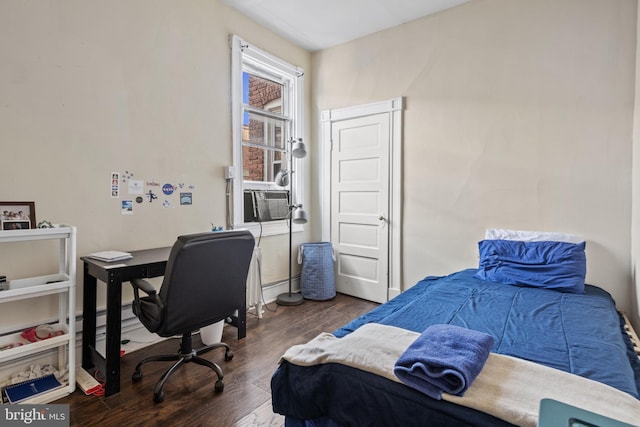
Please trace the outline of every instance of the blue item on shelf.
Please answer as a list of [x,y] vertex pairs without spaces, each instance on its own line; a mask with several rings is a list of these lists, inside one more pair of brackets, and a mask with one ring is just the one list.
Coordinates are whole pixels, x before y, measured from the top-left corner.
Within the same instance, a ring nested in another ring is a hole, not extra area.
[[16,384],[10,385],[5,387],[5,393],[9,402],[12,403],[17,403],[49,391],[62,387],[62,385],[56,378],[54,374],[50,374],[42,377],[27,380]]

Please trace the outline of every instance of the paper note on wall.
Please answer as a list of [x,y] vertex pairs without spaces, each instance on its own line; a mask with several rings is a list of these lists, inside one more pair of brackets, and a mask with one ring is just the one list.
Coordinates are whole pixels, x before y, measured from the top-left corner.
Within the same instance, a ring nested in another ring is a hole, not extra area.
[[128,183],[128,193],[131,194],[140,194],[140,195],[144,193],[144,181],[142,180],[129,180]]

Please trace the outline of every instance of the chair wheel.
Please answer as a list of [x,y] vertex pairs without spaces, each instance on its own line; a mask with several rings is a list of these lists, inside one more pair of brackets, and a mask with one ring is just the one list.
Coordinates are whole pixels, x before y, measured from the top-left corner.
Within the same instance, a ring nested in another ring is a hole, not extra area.
[[218,379],[215,384],[215,391],[218,392],[222,392],[224,389],[224,382],[222,379]]
[[230,350],[229,350],[225,352],[225,361],[229,361],[232,360],[234,355],[232,351]]
[[136,370],[132,375],[132,381],[134,382],[140,382],[143,376],[142,372],[140,370]]
[[154,393],[153,399],[154,403],[161,403],[164,399],[164,392],[162,389],[160,392],[156,393]]

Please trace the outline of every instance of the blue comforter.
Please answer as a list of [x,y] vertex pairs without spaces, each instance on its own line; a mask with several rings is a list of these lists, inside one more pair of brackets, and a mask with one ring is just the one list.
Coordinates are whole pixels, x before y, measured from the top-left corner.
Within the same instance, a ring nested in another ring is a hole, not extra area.
[[[601,382],[638,397],[637,379],[640,375],[640,364],[630,351],[628,339],[621,333],[620,319],[611,296],[600,288],[587,285],[584,294],[563,293],[551,290],[507,285],[481,280],[473,277],[477,270],[467,269],[445,277],[427,277],[394,299],[361,316],[333,333],[341,338],[364,324],[372,322],[400,327],[420,333],[432,324],[451,324],[487,333],[494,337],[493,352],[525,359]],[[328,380],[340,378],[346,380],[344,368],[332,366],[302,368],[286,364],[278,369],[272,380],[273,409],[296,418],[307,419],[330,415],[335,419],[342,412],[354,411],[355,407],[340,409],[337,402],[306,402],[303,395],[295,396],[297,392],[305,392],[308,399],[320,398],[318,394],[332,393],[347,386],[343,383],[337,390],[326,390]],[[387,383],[396,396],[377,396],[380,406],[388,401],[390,411],[394,407],[412,407],[414,401],[421,398]],[[363,389],[361,376],[371,377],[360,372],[350,374],[355,378],[351,385]],[[425,397],[416,407],[431,408],[434,404]],[[358,391],[347,389],[342,395],[347,399]],[[402,394],[403,405],[398,406],[397,394]],[[440,410],[428,409],[432,417]],[[289,389],[299,384],[298,391]],[[374,416],[370,425],[376,425]]]
[[342,337],[363,324],[372,322],[400,327],[420,333],[430,325],[440,323],[456,325],[487,333],[495,337],[492,352],[521,358],[588,378],[607,384],[638,397],[638,391],[627,353],[627,347],[620,332],[619,317],[611,296],[601,288],[587,285],[584,294],[574,294],[536,288],[514,286],[485,281],[475,278],[476,269],[468,269],[443,277],[427,277],[393,300],[356,319],[334,333],[337,337]]

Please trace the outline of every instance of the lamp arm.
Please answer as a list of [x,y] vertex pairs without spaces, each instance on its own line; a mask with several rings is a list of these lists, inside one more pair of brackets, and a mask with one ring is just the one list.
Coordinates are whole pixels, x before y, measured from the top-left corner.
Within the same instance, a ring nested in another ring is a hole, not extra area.
[[[295,169],[293,152],[292,151],[294,140],[292,137],[289,141],[289,158],[290,184],[291,204],[294,205],[296,200],[295,189]],[[292,213],[289,214],[292,216]]]

